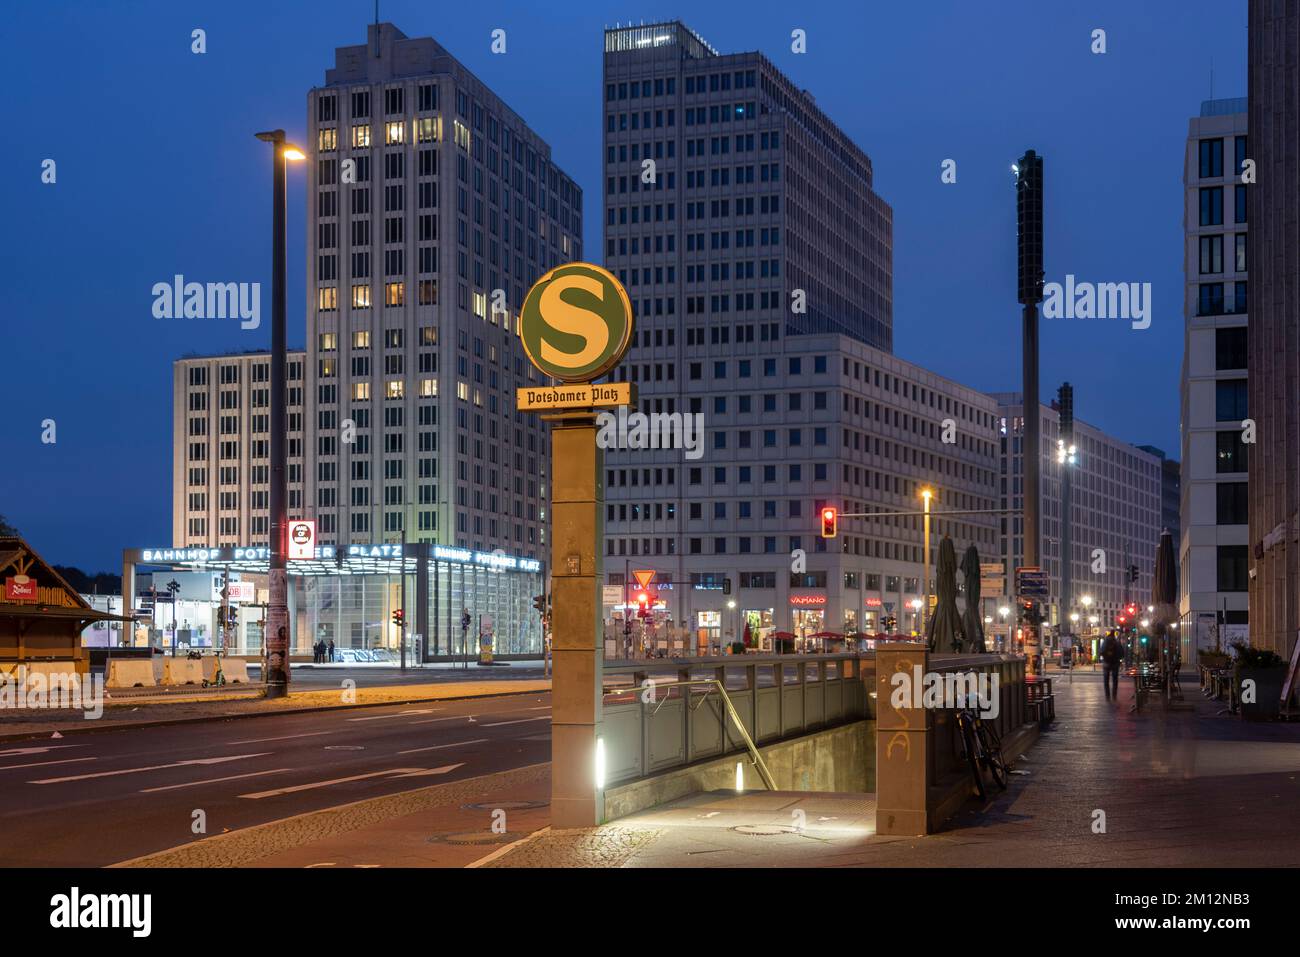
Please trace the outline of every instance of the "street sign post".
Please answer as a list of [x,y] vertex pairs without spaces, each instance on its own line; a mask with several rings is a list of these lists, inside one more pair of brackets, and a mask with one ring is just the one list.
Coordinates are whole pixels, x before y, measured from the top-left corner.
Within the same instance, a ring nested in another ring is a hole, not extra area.
[[604,765],[601,732],[604,651],[602,622],[603,452],[597,445],[596,408],[633,403],[633,390],[620,383],[590,385],[618,365],[633,339],[634,315],[626,292],[613,274],[589,263],[569,263],[546,272],[530,289],[520,310],[519,335],[526,354],[537,370],[565,385],[517,390],[517,410],[550,409],[552,453],[552,646],[553,650],[552,721],[551,826],[558,829],[588,827],[604,822]]

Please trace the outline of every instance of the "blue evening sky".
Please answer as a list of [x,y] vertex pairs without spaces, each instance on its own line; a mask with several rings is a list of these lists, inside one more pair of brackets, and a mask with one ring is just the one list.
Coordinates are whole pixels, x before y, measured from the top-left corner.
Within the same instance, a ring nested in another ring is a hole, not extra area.
[[[894,207],[895,352],[984,391],[1019,390],[1019,310],[1015,298],[1013,159],[1030,146],[1045,156],[1047,279],[1153,283],[1153,323],[1143,332],[1122,321],[1060,320],[1042,323],[1041,383],[1045,400],[1065,378],[1075,383],[1077,415],[1134,444],[1155,444],[1177,458],[1183,296],[1182,171],[1187,122],[1211,93],[1241,97],[1246,83],[1246,4],[1206,0],[1147,2],[778,2],[755,0],[695,3],[526,2],[458,4],[381,0],[381,16],[412,36],[434,35],[540,132],[587,194],[586,250],[599,263],[602,27],[681,17],[722,53],[759,49],[807,90],[874,160],[876,190]],[[252,132],[279,126],[302,138],[307,89],[322,82],[336,46],[362,43],[374,10],[370,0],[16,1],[5,4],[0,56],[8,145],[0,154],[4,199],[0,438],[0,510],[52,562],[117,571],[122,547],[171,544],[172,360],[184,354],[264,348],[269,344],[269,156]],[[151,286],[177,273],[198,281],[261,281],[265,285],[263,326],[242,332],[236,322],[153,319]],[[303,345],[303,193],[301,177],[290,185],[289,343]],[[940,163],[957,160],[957,184],[940,183]],[[507,54],[489,51],[494,28],[507,30]],[[206,29],[207,53],[191,54],[190,32]],[[1090,53],[1090,33],[1106,30],[1107,53]],[[57,161],[57,184],[41,184],[41,163]],[[807,31],[807,53],[791,53],[790,33]],[[57,422],[57,443],[40,442],[45,419]]]

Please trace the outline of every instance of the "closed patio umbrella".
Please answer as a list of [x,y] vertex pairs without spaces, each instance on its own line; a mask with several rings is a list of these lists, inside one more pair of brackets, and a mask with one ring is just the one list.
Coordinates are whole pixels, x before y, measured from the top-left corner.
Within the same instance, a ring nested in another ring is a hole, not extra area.
[[964,575],[964,584],[965,606],[962,618],[963,630],[967,639],[966,650],[971,653],[985,653],[987,649],[980,612],[981,589],[980,578],[980,556],[975,545],[971,544],[965,552],[961,565],[961,569]]
[[961,618],[956,605],[956,564],[955,551],[951,538],[946,534],[940,543],[936,571],[936,604],[934,613],[927,622],[926,635],[931,652],[956,653],[961,651],[963,634]]
[[1159,641],[1163,663],[1172,668],[1177,666],[1176,642],[1171,639],[1170,625],[1178,620],[1177,595],[1177,566],[1171,532],[1165,528],[1161,534],[1156,553],[1151,597],[1154,610],[1152,619],[1153,631]]

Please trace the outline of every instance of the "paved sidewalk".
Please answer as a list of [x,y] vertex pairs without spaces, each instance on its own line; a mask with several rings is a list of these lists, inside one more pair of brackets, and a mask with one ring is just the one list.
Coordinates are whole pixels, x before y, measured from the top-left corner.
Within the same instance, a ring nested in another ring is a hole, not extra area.
[[[1300,725],[1248,723],[1215,713],[1222,705],[1202,699],[1195,685],[1184,686],[1189,709],[1165,714],[1156,705],[1140,714],[1131,714],[1132,686],[1122,687],[1120,704],[1105,701],[1100,676],[1076,671],[1073,681],[1054,674],[1058,721],[1016,767],[1008,792],[997,797],[982,816],[970,804],[939,834],[918,838],[877,837],[865,795],[700,794],[620,820],[613,825],[574,832],[545,832],[506,853],[487,866],[602,866],[617,858],[617,866],[680,867],[747,866],[782,867],[981,866],[1147,867],[1294,866],[1300,841]],[[1263,829],[1256,811],[1268,807],[1268,826]]]
[[550,679],[495,680],[436,684],[389,685],[376,687],[293,692],[284,698],[272,699],[236,694],[195,700],[191,698],[142,703],[126,702],[118,705],[108,698],[101,718],[87,720],[79,710],[18,710],[0,711],[0,741],[119,728],[126,726],[145,726],[342,708],[496,696],[550,691]]

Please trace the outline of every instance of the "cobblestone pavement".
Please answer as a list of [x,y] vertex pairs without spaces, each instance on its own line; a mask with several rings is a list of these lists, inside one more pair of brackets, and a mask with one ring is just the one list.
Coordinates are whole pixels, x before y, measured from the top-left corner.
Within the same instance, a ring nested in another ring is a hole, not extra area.
[[125,725],[143,725],[217,719],[254,714],[278,714],[366,705],[397,704],[550,691],[550,679],[516,680],[493,680],[448,684],[412,684],[353,689],[351,699],[346,701],[342,689],[296,692],[279,699],[241,696],[141,703],[106,704],[101,719],[86,719],[81,711],[63,710],[16,710],[0,712],[0,741],[59,733],[119,728]]
[[599,828],[558,831],[547,831],[521,843],[518,847],[484,866],[491,868],[605,868],[622,867],[638,852],[652,844],[664,832],[653,828],[608,825]]
[[[114,867],[181,867],[308,866],[308,862],[335,863],[350,853],[367,861],[376,861],[386,866],[411,864],[410,860],[396,860],[365,831],[372,828],[389,829],[394,820],[420,814],[459,808],[468,803],[518,793],[531,793],[549,782],[549,764],[542,764],[376,798],[313,812],[213,837],[166,851],[120,863]],[[487,853],[483,848],[472,848],[451,866],[460,866]],[[314,850],[304,858],[299,850],[310,844],[335,839],[333,845],[323,850]],[[431,844],[427,864],[437,864],[435,845]]]

